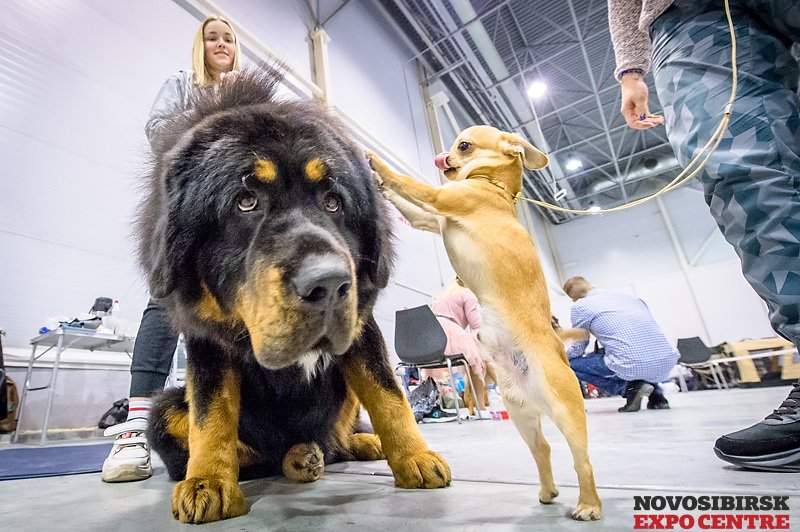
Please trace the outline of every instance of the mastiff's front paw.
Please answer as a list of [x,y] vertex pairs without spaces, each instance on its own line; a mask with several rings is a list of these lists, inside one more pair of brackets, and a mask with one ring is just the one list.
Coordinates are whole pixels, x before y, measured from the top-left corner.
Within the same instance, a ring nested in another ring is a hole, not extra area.
[[322,477],[324,470],[324,455],[319,446],[315,443],[302,443],[292,446],[286,454],[283,460],[282,467],[284,475],[289,481],[306,483],[318,480]]
[[356,433],[349,436],[349,449],[356,460],[365,461],[370,461],[381,460],[386,458],[382,450],[382,446],[379,437],[373,434],[363,433]]
[[396,461],[390,462],[390,466],[393,472],[396,486],[403,488],[424,488],[429,489],[449,486],[451,482],[451,472],[448,464],[439,454],[429,450],[413,454],[407,455]]
[[182,522],[196,524],[216,521],[245,514],[244,497],[237,480],[220,479],[216,478],[208,479],[190,478],[178,483],[173,490],[172,503],[173,515]]

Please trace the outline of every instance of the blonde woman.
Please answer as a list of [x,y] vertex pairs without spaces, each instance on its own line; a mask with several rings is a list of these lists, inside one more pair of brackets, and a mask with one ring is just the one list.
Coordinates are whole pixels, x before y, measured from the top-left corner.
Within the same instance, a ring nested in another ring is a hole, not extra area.
[[[105,430],[105,436],[117,436],[111,451],[104,462],[101,477],[104,482],[120,482],[142,480],[152,475],[149,445],[145,433],[151,405],[151,397],[162,390],[169,374],[179,335],[173,330],[165,311],[158,300],[151,299],[143,314],[132,357],[128,420]],[[161,151],[162,134],[168,122],[182,113],[190,112],[191,92],[214,87],[240,69],[240,45],[231,24],[223,18],[213,15],[205,19],[196,33],[192,50],[192,71],[179,71],[164,82],[152,107],[145,129],[151,148],[155,151]]]
[[162,127],[176,114],[190,111],[190,93],[201,88],[212,87],[230,76],[234,77],[241,67],[240,59],[241,53],[238,39],[231,25],[227,20],[212,14],[203,21],[195,36],[192,51],[192,71],[180,70],[164,82],[151,109],[145,130],[152,149],[158,149]]

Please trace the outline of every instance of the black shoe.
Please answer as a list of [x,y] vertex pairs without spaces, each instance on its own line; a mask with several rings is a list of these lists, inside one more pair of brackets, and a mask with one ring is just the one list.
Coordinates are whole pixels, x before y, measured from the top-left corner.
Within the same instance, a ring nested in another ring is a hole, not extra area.
[[422,423],[439,423],[455,421],[457,416],[456,414],[443,411],[438,405],[435,405],[433,409],[428,413],[424,415],[422,419]]
[[626,400],[626,404],[618,409],[619,412],[635,412],[640,410],[642,401],[644,397],[649,395],[654,389],[653,385],[643,380],[636,380],[628,383],[628,385],[624,396]]
[[780,407],[762,421],[742,430],[721,436],[715,443],[714,451],[718,457],[724,461],[746,468],[769,471],[800,472],[800,381],[798,381]]
[[657,385],[653,385],[654,389],[650,394],[648,398],[647,409],[670,409],[669,403],[660,390]]

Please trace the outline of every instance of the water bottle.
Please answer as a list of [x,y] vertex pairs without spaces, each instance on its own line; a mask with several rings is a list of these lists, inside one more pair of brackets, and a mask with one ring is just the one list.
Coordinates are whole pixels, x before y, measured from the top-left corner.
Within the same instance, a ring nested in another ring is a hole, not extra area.
[[121,331],[120,304],[118,299],[114,299],[112,306],[109,310],[108,315],[103,317],[103,326],[109,330],[113,334],[117,334]]
[[456,392],[460,394],[464,391],[465,387],[465,383],[463,374],[459,373],[453,373],[453,379],[455,382]]
[[502,404],[502,400],[499,394],[496,389],[494,384],[489,384],[488,396],[489,406],[489,411],[490,415],[493,420],[498,421],[502,420],[502,410],[504,410],[504,406]]
[[489,400],[489,408],[492,419],[498,421],[507,420],[509,419],[509,415],[506,409],[501,395],[494,384],[490,384],[488,396]]

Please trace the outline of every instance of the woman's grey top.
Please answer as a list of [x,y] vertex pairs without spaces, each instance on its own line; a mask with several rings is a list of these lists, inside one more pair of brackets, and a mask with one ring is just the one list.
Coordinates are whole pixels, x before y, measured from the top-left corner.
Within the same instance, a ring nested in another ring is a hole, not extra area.
[[616,59],[615,79],[618,79],[619,73],[626,69],[639,68],[646,72],[650,69],[651,53],[651,43],[649,35],[649,27],[653,21],[666,11],[675,0],[608,0],[608,7],[609,27]]
[[162,85],[151,109],[145,128],[145,132],[152,149],[156,146],[168,117],[187,110],[189,103],[189,97],[194,87],[193,72],[181,70],[167,79]]

